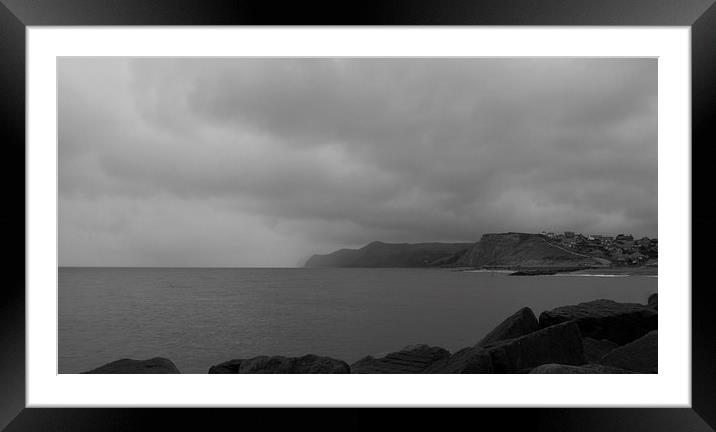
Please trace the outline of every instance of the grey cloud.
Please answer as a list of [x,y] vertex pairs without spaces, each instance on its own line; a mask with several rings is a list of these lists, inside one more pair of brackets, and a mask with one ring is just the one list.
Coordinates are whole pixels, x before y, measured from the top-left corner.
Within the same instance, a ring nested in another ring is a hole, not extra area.
[[[202,243],[201,262],[229,265],[291,265],[313,251],[360,245],[376,239],[388,241],[475,240],[484,232],[511,230],[573,229],[594,232],[657,235],[656,60],[650,59],[67,59],[59,60],[60,260],[76,264],[95,259],[149,265],[187,265],[199,259],[190,247]],[[261,252],[261,263],[233,250],[262,250],[281,243],[282,253]],[[244,240],[241,244],[221,235],[222,230]],[[109,205],[117,214],[92,209]],[[116,246],[99,251],[102,241]],[[166,219],[158,226],[157,215]]]

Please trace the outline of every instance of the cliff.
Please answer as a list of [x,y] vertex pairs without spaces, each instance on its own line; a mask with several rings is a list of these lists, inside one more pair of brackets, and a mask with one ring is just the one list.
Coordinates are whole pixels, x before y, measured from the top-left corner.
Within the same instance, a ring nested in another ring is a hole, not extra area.
[[609,265],[609,261],[570,251],[559,246],[548,242],[540,235],[534,234],[509,232],[511,233],[486,234],[455,262],[454,266],[474,267],[478,268],[487,267],[530,268],[559,267],[563,268],[576,267],[586,267]]
[[572,269],[594,267],[602,267],[611,265],[610,261],[567,249],[557,244],[548,242],[543,236],[536,234],[508,232],[483,235],[478,243],[441,243],[395,244],[374,242],[360,249],[344,249],[325,255],[314,255],[306,262],[305,267],[453,267],[535,269]]
[[437,265],[441,263],[457,260],[456,256],[472,247],[473,243],[426,243],[410,244],[406,243],[396,244],[377,242],[373,242],[359,249],[344,249],[324,255],[314,255],[306,262],[305,267],[427,267]]

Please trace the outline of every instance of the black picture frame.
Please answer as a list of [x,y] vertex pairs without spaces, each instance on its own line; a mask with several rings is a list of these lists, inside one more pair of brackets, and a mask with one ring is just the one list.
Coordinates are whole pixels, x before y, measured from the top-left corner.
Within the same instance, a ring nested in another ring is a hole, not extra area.
[[[692,232],[705,233],[692,238],[692,274],[692,408],[605,408],[476,409],[453,411],[451,423],[463,420],[488,426],[494,420],[506,431],[524,427],[532,430],[631,431],[659,431],[716,430],[716,323],[711,309],[716,298],[707,283],[697,283],[696,275],[702,275],[709,253],[695,248],[706,243],[709,237],[705,211],[697,213],[696,192],[708,193],[710,184],[703,165],[710,162],[707,152],[716,140],[710,114],[716,101],[716,7],[713,0],[570,0],[411,1],[309,2],[230,1],[198,2],[178,0],[0,0],[0,103],[5,161],[3,176],[5,208],[1,215],[6,241],[5,275],[0,292],[0,430],[17,431],[144,430],[161,423],[163,429],[202,429],[225,422],[238,428],[248,424],[248,417],[259,419],[263,428],[276,421],[309,422],[313,426],[371,428],[375,426],[369,414],[376,410],[333,410],[340,418],[340,423],[329,422],[324,414],[309,414],[312,410],[285,410],[285,415],[268,415],[261,410],[207,409],[96,409],[25,408],[25,125],[25,31],[27,26],[172,25],[471,25],[628,26],[687,26],[692,29]],[[402,421],[426,423],[428,410],[411,410],[410,415],[401,415]],[[317,424],[314,417],[324,418]]]

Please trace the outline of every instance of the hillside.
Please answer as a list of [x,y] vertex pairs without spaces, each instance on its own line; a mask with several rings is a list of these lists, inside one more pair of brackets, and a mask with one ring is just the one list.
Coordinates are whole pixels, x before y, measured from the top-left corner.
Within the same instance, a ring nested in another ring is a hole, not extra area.
[[587,255],[569,251],[562,247],[548,242],[538,234],[517,233],[486,234],[455,262],[454,266],[477,267],[541,268],[548,267],[585,267],[609,265],[607,260],[591,257]]
[[411,244],[405,243],[397,244],[378,242],[373,242],[359,249],[342,249],[335,252],[323,255],[314,255],[306,262],[305,267],[426,267],[433,266],[446,260],[448,261],[458,253],[467,251],[474,243],[425,243]]

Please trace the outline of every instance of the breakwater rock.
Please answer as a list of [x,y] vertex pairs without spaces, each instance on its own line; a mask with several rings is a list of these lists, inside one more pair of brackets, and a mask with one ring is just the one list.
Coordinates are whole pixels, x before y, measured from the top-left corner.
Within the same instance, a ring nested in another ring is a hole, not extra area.
[[630,342],[657,328],[658,319],[657,310],[647,305],[632,303],[620,303],[610,300],[600,299],[584,303],[560,307],[540,314],[539,322],[541,327],[545,328],[562,322],[573,321],[577,323],[583,337],[590,337],[598,340],[605,339],[620,345]]
[[612,366],[626,369],[642,373],[658,373],[658,365],[657,361],[658,355],[658,332],[655,330],[650,332],[638,339],[626,345],[616,348],[602,357],[599,363]]
[[[452,353],[442,347],[423,345],[411,345],[394,352],[378,356],[367,356],[350,365],[339,359],[311,354],[299,357],[267,356],[230,360],[210,367],[207,373],[214,374],[456,374],[519,373],[596,374],[658,373],[658,313],[652,297],[650,304],[620,303],[603,299],[555,308],[541,313],[538,320],[530,308],[522,308],[507,318],[475,344]],[[154,358],[147,360],[121,359],[84,373],[101,374],[124,374],[181,373],[169,359]]]
[[619,345],[608,340],[598,340],[588,337],[582,337],[584,355],[587,361],[599,361],[604,356],[619,346]]
[[358,374],[372,373],[389,374],[423,373],[437,362],[450,356],[449,351],[439,347],[433,347],[426,345],[414,345],[405,347],[399,351],[391,353],[379,358],[368,356],[351,365],[351,373]]
[[177,374],[181,373],[171,360],[165,358],[158,357],[146,360],[121,359],[104,365],[83,373],[90,374]]
[[589,364],[578,366],[558,364],[544,364],[533,369],[528,373],[533,374],[631,374],[635,372],[598,364]]
[[656,293],[652,294],[651,294],[648,299],[648,305],[653,308],[657,310],[658,310],[658,294]]
[[488,345],[493,343],[526,335],[534,332],[540,329],[538,320],[532,310],[528,307],[524,307],[511,316],[507,318],[481,340],[477,345],[482,346]]
[[514,339],[510,339],[491,345],[485,346],[485,350],[489,353],[494,373],[518,373],[543,364],[552,363],[579,365],[585,363],[581,337],[578,326],[573,322],[564,322]]
[[322,357],[314,355],[306,355],[301,357],[265,356],[261,356],[248,359],[237,359],[222,363],[211,367],[208,372],[210,374],[345,374],[350,373],[350,367],[343,361],[327,357]]

